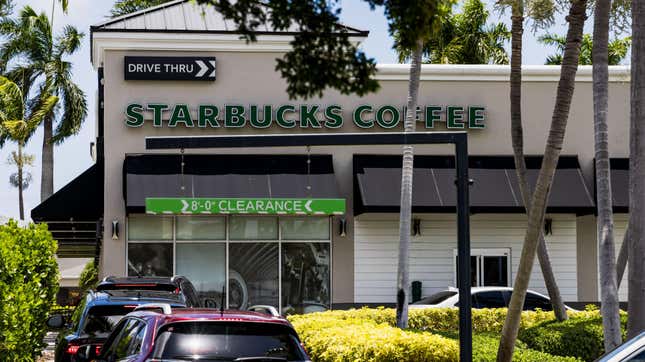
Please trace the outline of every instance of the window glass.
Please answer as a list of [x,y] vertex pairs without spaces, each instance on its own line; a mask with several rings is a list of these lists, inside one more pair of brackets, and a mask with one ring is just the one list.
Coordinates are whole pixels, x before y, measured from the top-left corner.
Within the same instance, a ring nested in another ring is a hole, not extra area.
[[232,216],[230,219],[229,231],[230,231],[230,240],[276,240],[278,237],[277,217],[256,217]]
[[[478,286],[478,277],[477,279],[478,271],[477,273],[478,267],[478,257],[476,256],[471,256],[471,266],[470,270],[471,276],[471,286],[474,287]],[[458,260],[458,256],[455,256],[456,275],[457,277],[456,285],[458,286],[459,284],[459,273]]]
[[105,337],[111,332],[123,316],[131,312],[135,307],[121,306],[92,306],[89,310],[83,324],[82,333],[91,336],[98,336]]
[[173,243],[128,243],[128,276],[173,276]]
[[176,248],[176,274],[186,276],[197,290],[201,299],[207,298],[214,299],[219,308],[226,277],[226,243],[177,243]]
[[280,219],[281,237],[284,240],[330,240],[329,217],[286,217]]
[[430,296],[422,299],[412,304],[419,305],[431,305],[438,304],[455,295],[457,295],[457,291],[441,291]]
[[282,301],[284,314],[313,312],[329,309],[330,299],[330,243],[283,243],[282,248]]
[[628,361],[631,362],[645,362],[645,349],[642,350],[636,355],[632,357],[629,357]]
[[483,256],[483,286],[508,286],[507,256]]
[[224,240],[226,237],[226,226],[224,217],[204,216],[182,216],[176,218],[176,240]]
[[229,309],[246,309],[250,306],[260,304],[278,307],[278,243],[229,243]]
[[130,355],[129,354],[132,344],[136,343],[136,338],[140,331],[144,327],[143,323],[135,319],[128,319],[125,325],[109,348],[109,352],[105,355],[112,357],[111,360],[116,360],[124,358]]
[[485,292],[480,292],[473,295],[473,308],[502,308],[506,307],[506,305],[502,293],[499,291],[483,291]]
[[173,236],[173,220],[171,217],[151,216],[143,216],[131,216],[128,220],[128,240],[145,240],[143,241],[152,240],[152,241],[159,240],[172,240]]
[[535,294],[527,293],[525,299],[523,309],[526,310],[535,310],[537,307],[545,311],[552,311],[552,306],[549,300],[545,298]]

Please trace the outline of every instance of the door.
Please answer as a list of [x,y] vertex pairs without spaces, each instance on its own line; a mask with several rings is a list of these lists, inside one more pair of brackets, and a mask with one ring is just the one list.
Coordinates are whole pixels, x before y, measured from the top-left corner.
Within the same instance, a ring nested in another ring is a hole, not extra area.
[[[510,274],[510,249],[504,248],[498,248],[494,249],[471,249],[471,287],[486,286],[510,286],[511,275]],[[455,285],[458,285],[458,271],[457,250],[454,249],[455,281]]]

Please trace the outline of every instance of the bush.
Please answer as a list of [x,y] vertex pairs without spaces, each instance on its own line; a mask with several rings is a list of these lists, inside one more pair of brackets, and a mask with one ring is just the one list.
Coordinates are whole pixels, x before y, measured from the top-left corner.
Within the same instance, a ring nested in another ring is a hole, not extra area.
[[344,319],[329,317],[319,312],[317,316],[294,318],[293,323],[301,338],[312,360],[319,362],[344,361],[416,361],[420,362],[439,361],[458,361],[458,345],[456,341],[429,333],[418,333],[410,331],[404,331],[386,324],[380,324],[370,320],[352,318]]
[[93,259],[86,264],[84,268],[79,277],[79,282],[78,286],[80,290],[80,294],[83,295],[89,290],[95,288],[98,283],[98,267],[96,264],[95,259]]
[[[593,361],[604,353],[603,331],[602,326],[602,320],[597,311],[592,312],[585,312],[581,315],[575,316],[564,322],[550,321],[539,324],[519,332],[519,339],[526,343],[530,348],[555,355],[566,356],[575,356],[586,361]],[[625,338],[626,314],[621,313],[621,321],[623,332],[623,339]]]
[[58,290],[58,267],[54,256],[58,246],[48,231],[46,225],[37,225],[31,224],[25,228],[19,227],[15,221],[0,227],[0,356],[6,361],[33,361],[43,348],[43,338],[46,331],[45,322]]

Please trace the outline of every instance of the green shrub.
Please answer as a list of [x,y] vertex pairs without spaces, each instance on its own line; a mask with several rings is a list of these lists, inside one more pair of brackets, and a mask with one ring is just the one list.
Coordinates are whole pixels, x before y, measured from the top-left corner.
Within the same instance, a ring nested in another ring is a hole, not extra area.
[[[499,335],[485,334],[475,334],[473,337],[473,362],[492,362],[496,361],[499,343]],[[579,360],[574,357],[568,357],[556,356],[542,352],[530,349],[523,343],[517,340],[513,356],[513,362],[578,362]]]
[[98,267],[95,262],[95,259],[92,260],[86,264],[84,268],[79,277],[79,281],[78,286],[80,290],[80,295],[84,295],[89,289],[95,288],[98,283]]
[[429,333],[418,333],[411,331],[404,331],[386,324],[380,324],[370,320],[353,318],[345,319],[325,316],[323,312],[316,316],[297,318],[291,321],[299,334],[312,360],[319,362],[344,361],[376,361],[380,362],[399,361],[415,361],[419,362],[434,361],[458,361],[458,345],[456,341]]
[[[520,331],[519,339],[526,343],[530,348],[555,355],[566,356],[575,356],[586,361],[593,361],[604,353],[602,320],[596,311],[574,316],[565,322],[548,321]],[[623,339],[625,338],[626,314],[622,313],[621,318],[623,333]]]
[[43,338],[46,331],[45,322],[58,290],[58,268],[55,256],[57,245],[48,231],[46,225],[37,225],[31,224],[25,228],[19,227],[15,221],[0,227],[0,356],[6,361],[33,361],[43,348]]

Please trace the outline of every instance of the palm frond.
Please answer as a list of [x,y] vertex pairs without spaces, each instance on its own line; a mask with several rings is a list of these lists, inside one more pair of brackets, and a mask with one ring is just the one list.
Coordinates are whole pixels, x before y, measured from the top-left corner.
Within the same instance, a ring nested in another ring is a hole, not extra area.
[[57,103],[59,98],[56,96],[44,94],[38,103],[38,106],[34,107],[33,112],[29,116],[26,122],[29,130],[35,130],[40,123],[49,115],[50,115]]
[[70,25],[64,27],[62,34],[56,37],[55,41],[55,45],[54,58],[60,58],[66,54],[71,54],[78,50],[81,44],[81,42],[85,34],[81,32],[76,28]]
[[22,119],[24,114],[23,93],[18,85],[7,78],[0,76],[0,104],[4,111],[6,119]]
[[88,110],[86,97],[82,89],[69,78],[66,78],[61,87],[61,96],[63,103],[61,118],[57,126],[53,137],[53,141],[59,143],[68,137],[78,133],[87,115]]

